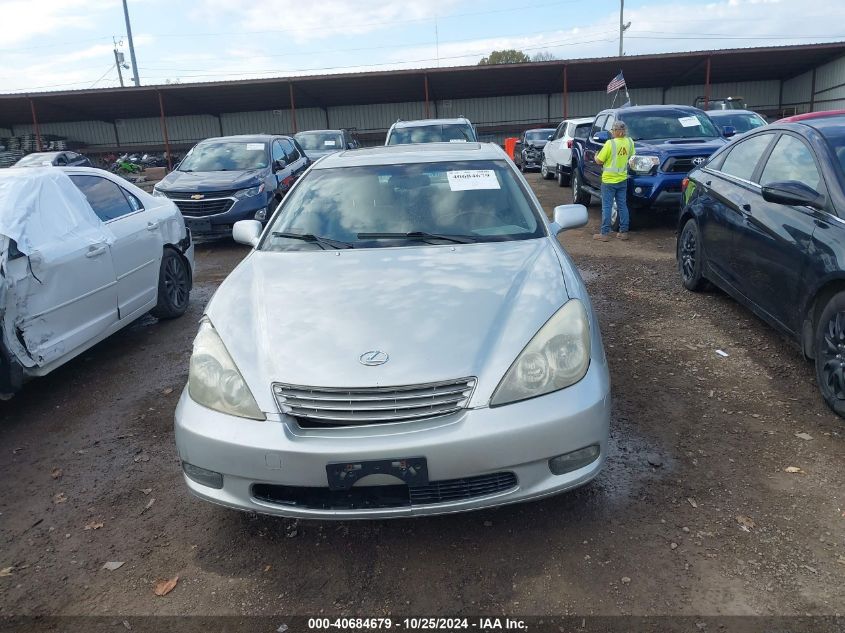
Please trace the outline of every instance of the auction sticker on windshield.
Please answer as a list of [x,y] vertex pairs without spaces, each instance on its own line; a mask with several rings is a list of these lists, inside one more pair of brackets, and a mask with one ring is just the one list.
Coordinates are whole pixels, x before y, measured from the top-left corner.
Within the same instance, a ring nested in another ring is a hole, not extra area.
[[494,170],[457,170],[455,171],[447,171],[448,180],[451,191],[485,190],[486,189],[500,189],[500,185]]
[[683,127],[693,127],[698,126],[701,124],[697,116],[692,115],[690,116],[682,117],[678,118],[678,122],[679,121]]
[[264,149],[264,144],[262,143],[247,143],[246,146],[246,150],[249,151],[259,151]]

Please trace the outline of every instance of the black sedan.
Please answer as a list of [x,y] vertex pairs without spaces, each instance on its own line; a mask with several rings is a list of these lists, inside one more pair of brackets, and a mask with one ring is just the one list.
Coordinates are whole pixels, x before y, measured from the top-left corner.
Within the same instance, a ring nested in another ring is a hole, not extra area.
[[682,282],[688,290],[701,290],[710,281],[798,343],[806,357],[815,361],[817,381],[827,404],[838,414],[845,417],[845,112],[804,115],[755,130],[713,154],[705,165],[690,172],[679,222],[677,257]]
[[75,166],[94,167],[90,160],[85,156],[72,151],[56,151],[52,152],[42,152],[32,153],[20,159],[13,167],[30,167],[53,166]]

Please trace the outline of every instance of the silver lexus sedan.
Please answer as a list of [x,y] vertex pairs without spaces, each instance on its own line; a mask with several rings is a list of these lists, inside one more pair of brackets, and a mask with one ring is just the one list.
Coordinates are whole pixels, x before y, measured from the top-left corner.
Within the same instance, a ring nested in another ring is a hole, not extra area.
[[541,498],[583,485],[598,474],[606,459],[610,405],[609,373],[598,324],[578,271],[555,237],[562,230],[586,224],[588,212],[580,205],[559,205],[550,224],[533,192],[501,149],[489,143],[436,143],[339,152],[316,163],[290,191],[262,232],[261,223],[243,220],[233,227],[234,239],[255,247],[218,288],[201,322],[190,363],[189,380],[175,412],[175,435],[186,483],[195,496],[232,508],[293,517],[329,519],[402,517],[457,512]]

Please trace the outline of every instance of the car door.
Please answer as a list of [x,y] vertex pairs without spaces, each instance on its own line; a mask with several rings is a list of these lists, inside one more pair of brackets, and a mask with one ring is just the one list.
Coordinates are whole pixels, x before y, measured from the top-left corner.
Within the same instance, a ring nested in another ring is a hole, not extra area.
[[[271,180],[273,184],[273,189],[279,197],[286,191],[286,186],[282,184],[288,169],[286,153],[282,145],[282,139],[274,139],[271,144],[271,159],[274,166],[271,175]],[[278,170],[275,166],[279,162],[284,163],[284,167]]]
[[75,229],[71,239],[64,240],[59,244],[44,243],[28,256],[19,255],[6,263],[6,280],[12,287],[17,312],[12,330],[19,333],[18,338],[35,364],[42,368],[69,355],[78,348],[103,334],[118,321],[116,276],[109,247],[102,231],[83,226]]
[[561,145],[566,128],[566,123],[562,121],[556,129],[552,139],[546,144],[543,151],[545,156],[545,161],[547,166],[555,168],[559,163]]
[[83,192],[97,215],[114,235],[116,239],[110,248],[117,280],[117,301],[120,320],[133,315],[142,309],[148,309],[157,296],[160,263],[163,251],[163,240],[158,218],[146,212],[140,200],[135,196],[108,178],[92,175],[71,175],[71,179]]
[[700,205],[699,228],[701,232],[704,252],[710,269],[735,290],[741,292],[743,284],[737,269],[735,238],[743,223],[744,206],[749,204],[759,192],[759,186],[752,180],[757,166],[775,137],[775,133],[765,133],[737,142],[728,152],[707,165],[696,179],[696,193],[695,204]]
[[601,181],[601,166],[597,164],[595,158],[597,153],[600,151],[604,144],[596,140],[596,135],[603,130],[609,116],[607,114],[598,116],[591,128],[588,138],[585,141],[585,152],[583,170],[586,183],[596,188],[600,187]]
[[775,182],[790,181],[800,182],[825,195],[826,190],[816,156],[808,144],[797,135],[785,131],[777,139],[754,178],[758,184],[753,195],[748,197],[734,241],[738,274],[742,283],[742,292],[755,304],[787,330],[794,333],[799,329],[798,306],[805,272],[819,211],[807,206],[793,206],[764,201],[759,186]]

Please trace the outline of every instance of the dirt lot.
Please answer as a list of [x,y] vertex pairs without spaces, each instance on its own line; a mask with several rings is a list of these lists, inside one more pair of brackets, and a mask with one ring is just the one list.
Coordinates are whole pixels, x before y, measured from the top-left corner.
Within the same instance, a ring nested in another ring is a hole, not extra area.
[[[0,406],[0,616],[14,614],[406,614],[467,614],[485,612],[524,614],[832,614],[845,610],[845,424],[826,409],[815,387],[812,368],[787,342],[721,293],[690,294],[681,288],[673,265],[674,229],[667,221],[633,233],[630,242],[595,243],[591,239],[600,212],[592,206],[590,227],[567,233],[562,239],[583,273],[598,312],[611,365],[614,403],[610,464],[595,482],[576,492],[535,503],[442,518],[350,523],[299,523],[226,511],[187,496],[172,438],[172,413],[185,380],[190,347],[204,303],[246,250],[227,242],[198,248],[198,277],[190,313],[181,319],[163,324],[148,316]],[[547,209],[570,198],[570,190],[529,175]],[[179,576],[178,586],[163,598],[153,594],[155,580]],[[125,563],[113,572],[101,568],[107,560]]]

